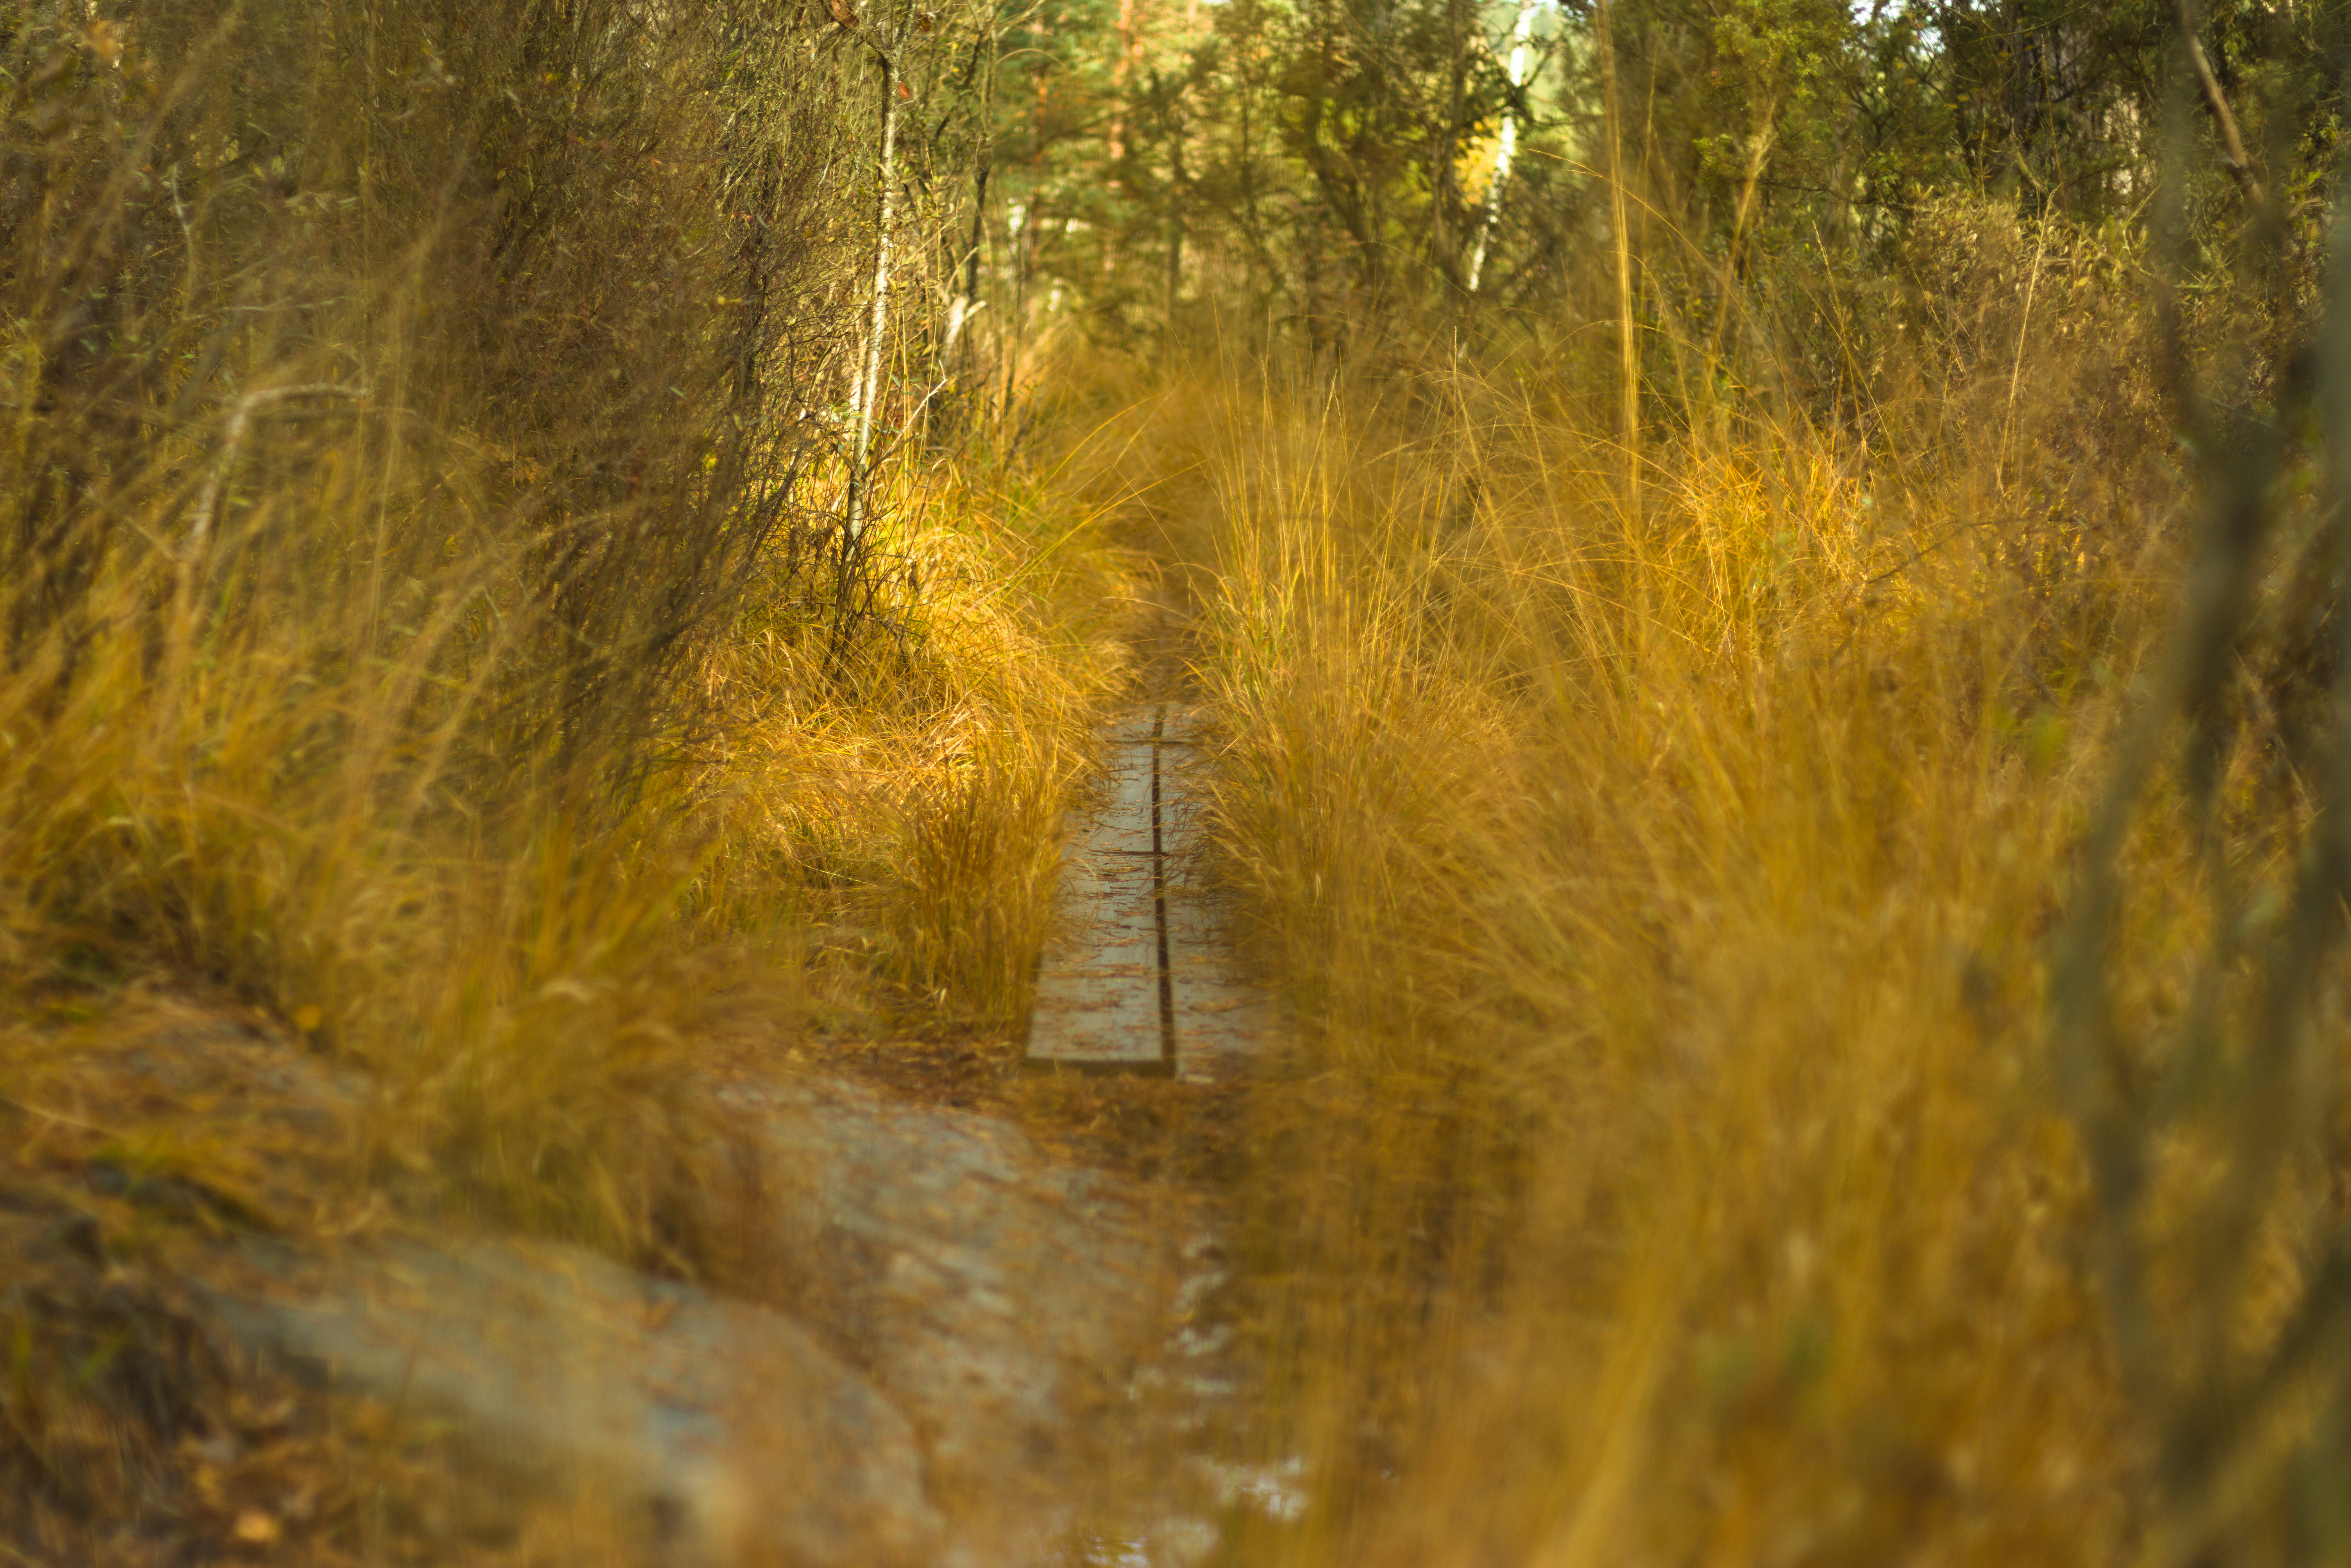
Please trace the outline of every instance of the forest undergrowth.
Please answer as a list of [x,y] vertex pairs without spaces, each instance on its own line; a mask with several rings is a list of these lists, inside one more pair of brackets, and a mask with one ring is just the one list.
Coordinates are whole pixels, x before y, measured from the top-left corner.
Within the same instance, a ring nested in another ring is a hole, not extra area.
[[[455,1550],[413,1511],[449,1484],[375,1466],[369,1443],[232,1415],[277,1395],[227,1379],[167,1283],[208,1238],[254,1229],[318,1245],[392,1226],[536,1232],[689,1277],[716,1266],[695,1216],[715,1134],[696,1079],[710,1034],[746,1016],[789,1038],[1015,1030],[1048,904],[1062,798],[1085,768],[1097,711],[1120,689],[1137,569],[1092,515],[985,448],[871,460],[850,438],[854,246],[835,235],[862,124],[820,89],[858,62],[856,41],[744,7],[248,10],[230,4],[115,20],[27,5],[0,24],[0,1535],[48,1561],[275,1548],[338,1562]],[[271,1118],[284,1075],[239,1081],[239,1030],[298,1045],[358,1091],[328,1134],[288,1138]],[[258,1445],[251,1485],[309,1500],[298,1521],[272,1500],[264,1541],[203,1447]],[[183,1049],[226,1075],[211,1088],[162,1093],[135,1063]],[[840,527],[852,475],[864,486],[865,528]],[[76,1248],[57,1242],[57,1214],[88,1221]]]
[[[1242,1563],[2294,1563],[2351,1557],[2351,1306],[2341,919],[2351,884],[2351,683],[2341,507],[2351,461],[2351,244],[2338,235],[2330,10],[2146,7],[2094,27],[2067,9],[1778,5],[1564,6],[1501,34],[1469,8],[1220,6],[1067,25],[1060,11],[568,2],[99,9],[26,0],[0,28],[0,1533],[34,1560],[451,1561],[455,1468],[414,1467],[371,1416],[302,1414],[207,1357],[173,1260],[233,1231],[328,1243],[392,1226],[553,1236],[669,1275],[724,1276],[704,1209],[707,1044],[738,1024],[915,1063],[941,1038],[1011,1051],[1050,915],[1061,821],[1151,618],[1172,613],[1213,755],[1215,871],[1237,897],[1240,952],[1297,1021],[1296,1047],[1207,1112],[1267,1386],[1261,1458],[1303,1458],[1303,1514],[1233,1513],[1226,1558]],[[170,1036],[233,1068],[259,1039],[364,1089],[326,1134],[289,1138],[235,1093],[157,1092],[135,1064]],[[206,1453],[233,1428],[279,1500],[257,1516]],[[2011,79],[2023,9],[2038,47],[2095,87]]]
[[[2213,475],[2168,437],[2157,331],[2129,298],[2147,275],[2106,236],[1952,212],[1863,410],[1828,422],[1773,396],[1702,397],[1628,452],[1605,371],[1578,378],[1579,347],[1531,327],[1495,353],[1398,330],[1340,365],[1200,361],[1111,419],[1129,521],[1188,587],[1196,660],[1219,743],[1218,853],[1249,913],[1247,950],[1298,1009],[1303,1055],[1254,1106],[1249,1214],[1280,1444],[1311,1456],[1321,1490],[1305,1523],[1267,1528],[1241,1561],[1566,1563],[2192,1561],[2225,1539],[2232,1563],[2324,1557],[2346,1541],[2331,1495],[2333,1364],[2307,1343],[2340,1302],[2331,1245],[2340,1186],[2340,962],[2277,955],[2313,893],[2335,633],[2314,447],[2262,447],[2253,476]],[[2259,510],[2258,555],[2215,600],[2210,518]],[[2085,945],[2099,953],[2094,1044],[2064,1002]],[[2298,1091],[2266,1089],[2265,1030],[2300,1040]],[[2029,265],[2063,278],[2035,304],[2009,282]],[[2198,605],[2222,621],[2188,674]],[[2081,914],[2104,852],[2110,913]]]

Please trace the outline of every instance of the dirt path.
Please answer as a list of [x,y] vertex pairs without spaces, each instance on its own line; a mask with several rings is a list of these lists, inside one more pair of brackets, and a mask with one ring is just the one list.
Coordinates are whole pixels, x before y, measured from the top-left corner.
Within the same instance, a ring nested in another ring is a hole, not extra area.
[[[1217,934],[1218,905],[1203,875],[1196,718],[1174,703],[1121,715],[1106,735],[1104,786],[1085,802],[1065,866],[1066,914],[1041,968],[1037,1024],[1024,1051],[986,1041],[874,1042],[832,1053],[774,1037],[712,1040],[701,1053],[705,1145],[689,1151],[703,1212],[687,1218],[721,1244],[698,1282],[632,1270],[575,1247],[390,1215],[342,1233],[246,1224],[224,1199],[206,1236],[156,1252],[155,1283],[232,1388],[306,1389],[304,1409],[258,1437],[231,1420],[194,1416],[181,1448],[233,1499],[215,1527],[241,1541],[290,1541],[331,1511],[325,1496],[277,1480],[292,1418],[325,1472],[346,1469],[327,1435],[365,1406],[392,1426],[437,1434],[452,1448],[438,1496],[465,1490],[466,1538],[421,1548],[447,1561],[544,1561],[529,1542],[558,1537],[594,1545],[563,1562],[1053,1568],[1087,1563],[1176,1568],[1211,1557],[1237,1526],[1259,1529],[1298,1510],[1293,1474],[1257,1462],[1259,1379],[1221,1217],[1240,1165],[1239,1113],[1278,1015],[1238,978]],[[283,1128],[289,1181],[327,1158],[380,1090],[357,1073],[323,1067],[297,1037],[199,1006],[162,1007],[79,1069],[179,1109],[219,1106],[224,1136]],[[113,1187],[0,1205],[0,1239],[56,1268],[60,1302],[105,1291],[144,1214],[196,1201],[186,1179],[123,1168]]]
[[[1162,1094],[1196,1084],[1238,1089],[1278,1053],[1282,1018],[1270,996],[1245,977],[1227,940],[1227,908],[1214,883],[1204,834],[1210,798],[1197,710],[1165,698],[1136,704],[1104,726],[1102,781],[1071,821],[1059,892],[1059,920],[1042,956],[1022,1067],[1044,1077],[1177,1079]],[[1259,1369],[1249,1363],[1212,1176],[1181,1220],[1178,1272],[1163,1344],[1139,1365],[1127,1393],[1133,1417],[1124,1433],[1123,1469],[1092,1518],[1081,1520],[1060,1561],[1167,1568],[1212,1557],[1237,1522],[1291,1520],[1301,1509],[1294,1464],[1256,1462]]]

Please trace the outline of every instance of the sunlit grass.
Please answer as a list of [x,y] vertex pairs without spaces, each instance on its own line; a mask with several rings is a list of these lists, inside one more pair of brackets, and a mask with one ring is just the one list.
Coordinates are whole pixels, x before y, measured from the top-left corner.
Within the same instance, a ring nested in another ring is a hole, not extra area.
[[[2112,1370],[2104,1304],[2081,1262],[2096,1207],[2046,1055],[2043,1003],[2080,835],[2130,685],[2172,614],[2176,496],[2116,464],[2065,480],[2063,458],[2010,433],[1954,440],[1951,411],[1890,411],[1874,445],[1750,405],[1646,448],[1637,507],[1593,411],[1452,362],[1427,361],[1417,382],[1207,371],[1165,382],[1113,436],[1148,455],[1126,473],[1130,514],[1192,585],[1197,664],[1220,729],[1219,852],[1250,913],[1252,947],[1301,1009],[1311,1070],[1260,1096],[1252,1231],[1277,1365],[1276,1425],[1313,1456],[1324,1490],[1311,1524],[1263,1543],[1273,1560],[1398,1562],[2091,1561],[2126,1555],[2143,1521],[2145,1437]],[[2185,841],[2159,814],[2137,847],[2127,1013],[2158,1033],[2198,926]],[[2034,361],[2027,420],[2074,395],[2069,365]],[[2171,1298],[2181,1324],[2213,1308],[2190,1289]]]

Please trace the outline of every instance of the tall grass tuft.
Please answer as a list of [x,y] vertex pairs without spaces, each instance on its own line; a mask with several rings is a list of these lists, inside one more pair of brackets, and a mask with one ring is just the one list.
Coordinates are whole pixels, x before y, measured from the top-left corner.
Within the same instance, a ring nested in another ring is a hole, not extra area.
[[[837,531],[861,258],[870,256],[854,39],[820,16],[752,7],[402,4],[287,12],[198,4],[113,22],[27,0],[0,15],[0,959],[17,988],[87,987],[159,968],[226,988],[374,1075],[390,1114],[363,1142],[437,1200],[640,1252],[653,1251],[690,1143],[677,1069],[709,997],[768,987],[786,1004],[820,948],[883,965],[900,928],[926,994],[956,1014],[1008,1017],[1043,889],[998,873],[1046,852],[1065,754],[1111,682],[1118,571],[1085,514],[1043,511],[901,461],[879,476],[864,548],[844,552]],[[977,860],[962,849],[907,882],[886,872],[901,841],[948,843],[993,792],[1018,806]],[[1030,749],[978,745],[1008,706],[1033,707]],[[1018,595],[973,576],[979,559],[1031,579]],[[988,913],[971,933],[939,913],[969,897]],[[1046,636],[1073,643],[1059,670],[1034,651]],[[755,962],[714,970],[719,946]]]
[[[2126,1374],[2118,1310],[2153,1313],[2170,1344],[2218,1331],[2258,1366],[2297,1297],[2337,1307],[2305,1212],[2330,1166],[2323,1134],[2244,1218],[2241,1287],[2202,1280],[2169,1228],[2209,1221],[2216,1153],[2148,1126],[2143,1196],[2095,1178],[2043,1009],[2080,892],[2081,844],[2200,538],[2199,504],[2166,447],[2162,343],[2129,301],[2154,264],[2116,236],[2053,231],[2032,247],[2067,281],[2030,308],[1999,282],[2016,225],[1953,212],[1907,319],[1912,345],[1876,362],[1857,413],[1690,387],[1655,404],[1636,470],[1612,439],[1615,388],[1546,342],[1468,354],[1447,340],[1299,373],[1255,365],[1174,378],[1114,436],[1145,455],[1132,508],[1191,571],[1198,664],[1223,724],[1219,844],[1266,965],[1301,1005],[1307,1068],[1259,1099],[1254,1239],[1286,1434],[1324,1478],[1308,1520],[1265,1543],[1275,1561],[2104,1561],[2230,1529],[2270,1550],[2292,1511],[2320,1385],[2304,1382],[2189,1507],[2147,1468],[2184,1406],[2149,1406]],[[2291,549],[2248,570],[2211,691],[2204,795],[2162,790],[2120,838],[2107,998],[2125,1099],[2161,1081],[2192,1019],[2238,1014],[2206,945],[2273,904],[2314,806],[2303,766],[2318,511],[2290,449],[2262,471]],[[2118,1224],[2147,1270],[2144,1293],[2120,1302],[2090,1260]],[[2232,902],[2202,911],[2199,863],[2217,869]],[[2333,1062],[2336,1030],[2303,1048]]]

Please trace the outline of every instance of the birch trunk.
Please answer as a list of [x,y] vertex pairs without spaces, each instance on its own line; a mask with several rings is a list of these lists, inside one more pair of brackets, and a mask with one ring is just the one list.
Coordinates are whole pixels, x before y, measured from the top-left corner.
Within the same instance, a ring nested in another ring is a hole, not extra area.
[[875,234],[873,293],[864,367],[856,389],[854,448],[845,507],[843,549],[852,557],[860,546],[864,527],[874,425],[879,402],[888,318],[894,216],[896,141],[899,118],[899,96],[895,56],[898,41],[889,30],[886,6],[876,20],[880,44],[883,109],[878,162],[879,184]]
[[983,162],[977,169],[975,183],[973,220],[968,244],[957,269],[960,276],[960,289],[950,308],[948,321],[934,373],[942,382],[953,373],[954,357],[963,334],[979,308],[980,257],[986,242],[985,225],[987,194],[992,171],[989,164]]
[[1626,465],[1627,505],[1635,519],[1640,513],[1640,348],[1634,306],[1632,239],[1623,172],[1621,115],[1610,4],[1598,0],[1594,16],[1603,80],[1604,117],[1615,267],[1615,287],[1620,353],[1622,441]]
[[1538,0],[1520,0],[1506,72],[1512,94],[1511,104],[1506,108],[1490,183],[1468,277],[1468,292],[1473,295],[1479,291],[1491,236],[1498,218],[1513,161],[1518,132],[1516,97],[1525,83],[1532,26]]

